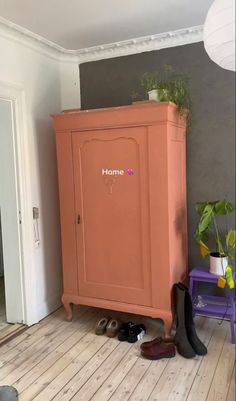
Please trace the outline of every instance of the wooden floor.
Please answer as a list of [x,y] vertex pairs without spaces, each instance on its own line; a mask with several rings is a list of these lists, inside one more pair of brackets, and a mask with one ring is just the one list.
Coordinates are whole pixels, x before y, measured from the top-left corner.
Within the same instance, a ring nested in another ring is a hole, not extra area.
[[[131,344],[102,336],[95,336],[94,331],[94,325],[98,318],[109,314],[103,310],[92,308],[80,307],[75,310],[76,315],[72,323],[66,322],[63,309],[59,310],[36,325],[32,327],[0,348],[0,385],[12,385],[19,391],[19,401],[35,400],[40,401],[60,400],[97,401],[148,401],[235,401],[235,373],[234,369],[235,359],[234,346],[230,343],[229,322],[224,322],[220,325],[218,320],[201,317],[195,319],[198,333],[208,348],[208,355],[204,357],[196,357],[190,361],[178,355],[170,360],[150,361],[142,358],[139,351],[140,343]],[[136,321],[143,321],[147,326],[149,334],[145,336],[145,341],[154,336],[161,334],[162,327],[158,321],[136,317]],[[129,320],[132,315],[122,314],[123,319]],[[121,315],[113,312],[111,316]]]
[[0,277],[0,345],[13,335],[14,335],[23,328],[23,325],[19,324],[8,324],[6,320],[6,313],[5,298],[4,281],[3,277]]

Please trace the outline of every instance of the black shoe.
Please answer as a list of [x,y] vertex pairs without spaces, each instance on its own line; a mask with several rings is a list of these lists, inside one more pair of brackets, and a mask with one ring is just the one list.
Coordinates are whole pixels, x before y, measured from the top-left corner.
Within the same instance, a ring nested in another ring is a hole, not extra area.
[[129,335],[129,331],[131,327],[135,325],[133,322],[126,322],[128,323],[123,323],[120,327],[118,334],[118,340],[121,341],[127,341],[127,339]]
[[130,328],[129,333],[127,340],[130,343],[135,343],[137,341],[141,340],[144,336],[146,332],[146,328],[145,325],[141,324],[136,324],[138,325],[134,325]]

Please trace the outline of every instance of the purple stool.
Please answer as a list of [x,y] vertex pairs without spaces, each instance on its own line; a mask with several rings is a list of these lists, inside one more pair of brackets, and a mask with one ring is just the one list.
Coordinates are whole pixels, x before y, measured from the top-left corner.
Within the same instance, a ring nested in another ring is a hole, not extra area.
[[201,267],[197,267],[192,270],[189,275],[190,279],[189,288],[189,292],[191,296],[193,305],[193,313],[197,315],[201,315],[220,318],[225,318],[230,320],[231,331],[231,335],[232,343],[235,344],[236,342],[235,325],[235,314],[236,306],[235,293],[235,289],[230,290],[228,286],[225,290],[224,295],[221,297],[218,296],[201,294],[198,287],[197,283],[201,282],[204,283],[213,283],[216,287],[219,276],[208,272],[206,268]]

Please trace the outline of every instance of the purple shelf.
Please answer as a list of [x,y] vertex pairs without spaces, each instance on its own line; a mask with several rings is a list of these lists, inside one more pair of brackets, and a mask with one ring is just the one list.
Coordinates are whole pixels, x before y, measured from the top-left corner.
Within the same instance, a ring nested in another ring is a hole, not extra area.
[[[214,274],[210,273],[208,269],[203,267],[195,267],[189,274],[190,278],[192,278],[197,281],[212,282],[213,282],[217,283],[219,276]],[[234,273],[235,279],[236,277],[236,273]]]
[[212,316],[222,318],[223,316],[226,318],[231,318],[231,317],[233,313],[233,308],[229,306],[228,305],[228,309],[225,303],[225,305],[218,305],[208,304],[204,307],[194,307],[194,312],[199,315]]
[[231,304],[229,299],[227,304],[227,298],[212,296],[202,295],[202,299],[205,304],[206,302],[206,305],[202,307],[199,307],[195,305],[196,299],[194,300],[193,305],[193,309],[196,314],[201,314],[219,317],[226,316],[224,317],[230,318],[234,313],[234,308]]
[[[197,267],[190,272],[190,282],[189,291],[192,298],[193,304],[193,312],[197,315],[202,315],[212,317],[229,319],[230,321],[232,343],[236,343],[235,324],[234,326],[236,305],[235,294],[235,290],[230,290],[229,288],[223,293],[222,291],[222,297],[204,294],[199,292],[198,284],[199,282],[210,283],[216,285],[218,280],[218,276],[210,273],[206,268],[201,267]],[[201,296],[202,300],[206,305],[204,306],[196,306],[198,296]],[[236,278],[236,274],[234,277]]]

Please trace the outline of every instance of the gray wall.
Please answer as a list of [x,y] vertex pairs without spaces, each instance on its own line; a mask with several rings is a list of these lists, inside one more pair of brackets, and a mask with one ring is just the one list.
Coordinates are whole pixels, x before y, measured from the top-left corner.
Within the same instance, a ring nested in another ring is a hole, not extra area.
[[131,91],[140,91],[140,79],[145,71],[151,71],[159,68],[164,64],[170,64],[178,71],[186,74],[190,77],[191,93],[193,105],[193,120],[191,129],[187,137],[187,177],[189,244],[189,268],[199,265],[206,265],[209,261],[203,261],[199,255],[197,246],[193,236],[197,220],[197,216],[194,207],[196,201],[214,200],[226,197],[235,200],[235,73],[223,70],[212,62],[205,53],[202,43],[189,45],[166,49],[134,55],[86,63],[80,65],[81,95],[83,109],[131,104]]

